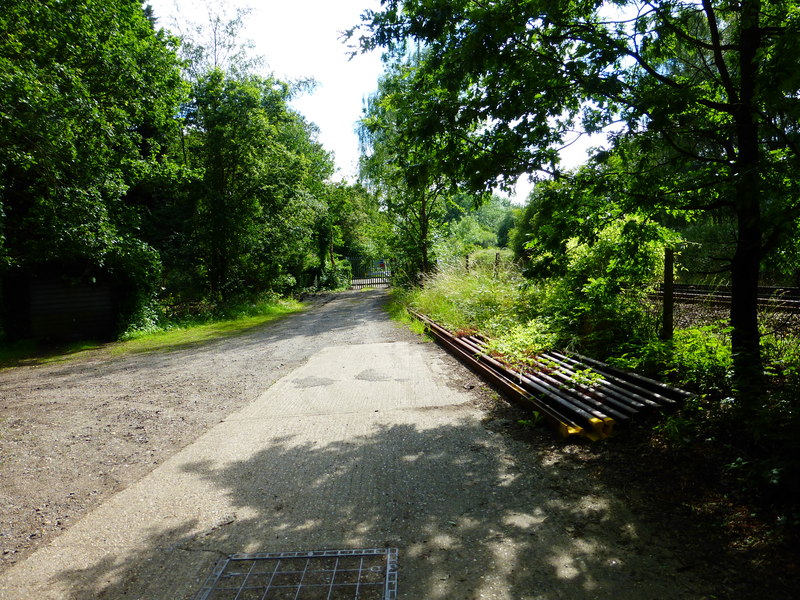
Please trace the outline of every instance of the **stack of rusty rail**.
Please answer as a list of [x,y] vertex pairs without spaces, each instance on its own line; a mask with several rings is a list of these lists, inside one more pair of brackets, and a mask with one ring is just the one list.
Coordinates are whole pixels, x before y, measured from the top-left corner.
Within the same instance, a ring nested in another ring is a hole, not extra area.
[[622,370],[585,356],[552,351],[540,353],[523,369],[513,368],[498,357],[492,356],[486,348],[487,340],[479,335],[454,335],[424,315],[411,311],[413,315],[424,323],[427,329],[439,343],[504,395],[539,413],[563,436],[580,435],[596,441],[611,435],[616,424],[625,424],[637,416],[656,411],[690,398],[693,394],[637,374]]

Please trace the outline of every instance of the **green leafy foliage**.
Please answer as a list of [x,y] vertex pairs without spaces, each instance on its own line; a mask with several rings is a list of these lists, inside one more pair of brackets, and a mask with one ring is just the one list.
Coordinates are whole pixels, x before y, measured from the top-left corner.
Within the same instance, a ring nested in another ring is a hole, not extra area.
[[[634,2],[469,2],[389,0],[377,11],[366,11],[361,28],[352,30],[364,50],[383,47],[391,70],[401,74],[403,85],[393,90],[392,105],[403,107],[403,118],[396,121],[396,142],[402,150],[429,142],[439,156],[392,166],[413,174],[431,168],[471,193],[512,186],[521,173],[545,172],[559,180],[558,147],[569,142],[577,129],[595,133],[617,120],[625,125],[612,136],[612,150],[597,158],[608,167],[598,174],[618,192],[617,199],[598,194],[590,207],[592,229],[609,211],[636,212],[662,221],[695,219],[699,210],[709,222],[721,216],[734,225],[736,232],[728,266],[733,292],[731,315],[735,393],[757,411],[762,380],[756,294],[762,260],[773,250],[790,248],[800,213],[796,184],[800,161],[797,124],[800,111],[797,43],[800,24],[795,3],[782,1]],[[558,250],[550,246],[544,255],[531,253],[537,269],[563,268]],[[573,219],[576,230],[588,225]],[[558,221],[558,209],[548,213]]]
[[532,411],[532,419],[519,419],[516,423],[525,427],[536,428],[544,423],[544,416],[540,412],[536,411]]
[[328,266],[323,270],[323,276],[320,282],[320,287],[327,289],[339,290],[349,288],[352,276],[352,268],[350,262],[345,259],[340,259],[335,262],[334,267]]
[[302,306],[297,301],[282,299],[268,292],[245,300],[213,303],[204,303],[189,310],[181,310],[189,307],[167,307],[155,304],[150,306],[145,319],[131,326],[120,337],[121,341],[140,340],[142,348],[152,342],[156,348],[176,342],[183,343],[209,338],[224,331],[235,332],[259,324],[278,316],[300,310]]
[[392,254],[387,243],[389,224],[385,214],[381,212],[377,198],[361,185],[338,182],[326,186],[325,200],[327,204],[317,209],[315,226],[318,258],[322,275],[322,286],[338,289],[349,285],[351,267],[342,263],[339,257],[358,257],[362,259],[379,259]]
[[407,65],[398,65],[390,69],[379,81],[378,91],[369,99],[359,126],[362,149],[360,164],[361,177],[378,198],[390,219],[392,253],[395,258],[395,274],[404,282],[417,283],[420,277],[431,272],[434,264],[433,245],[445,217],[448,194],[452,189],[440,161],[447,156],[444,146],[447,142],[439,137],[423,136],[409,137],[404,130],[405,124],[417,117],[416,108],[409,100],[414,97],[409,78],[415,71],[415,59]]
[[[246,301],[263,293],[291,293],[321,279],[339,287],[347,273],[339,258],[351,252],[384,254],[386,245],[379,242],[385,228],[375,197],[359,186],[332,184],[333,160],[317,141],[317,129],[289,106],[292,96],[310,88],[309,81],[291,84],[256,73],[262,61],[247,54],[250,44],[240,38],[247,10],[226,15],[224,7],[209,7],[207,23],[183,26],[181,41],[155,26],[158,17],[135,0],[91,0],[26,2],[9,0],[0,15],[0,257],[0,291],[5,299],[14,295],[10,282],[42,274],[79,281],[110,281],[121,330],[157,328],[162,307],[196,307]],[[26,307],[0,306],[7,322],[12,312]]]
[[553,349],[557,345],[558,337],[552,330],[545,319],[533,319],[525,323],[515,324],[503,329],[495,331],[495,335],[487,342],[487,350],[501,357],[512,365],[530,365],[531,359],[542,352]]
[[315,141],[313,132],[300,116],[288,108],[289,86],[271,79],[255,76],[231,77],[218,69],[201,76],[195,87],[191,138],[192,158],[203,172],[202,187],[197,217],[200,262],[199,267],[206,276],[210,293],[228,296],[235,290],[272,288],[284,291],[291,287],[306,254],[310,253],[317,208],[324,210],[324,197],[316,201],[313,191],[324,194],[324,187],[314,191],[316,181],[332,174],[332,161]]
[[730,381],[730,374],[732,367],[732,359],[730,347],[730,329],[725,322],[711,325],[677,329],[671,342],[652,339],[636,348],[634,352],[611,358],[610,362],[619,366],[660,377],[681,387],[692,389],[701,394],[719,400],[728,396],[731,392]]
[[663,244],[661,227],[630,216],[607,225],[603,229],[594,232],[589,242],[581,242],[576,237],[566,241],[557,265],[554,261],[546,271],[552,275],[541,279],[544,293],[540,298],[540,311],[547,316],[566,344],[581,347],[602,356],[621,351],[626,345],[634,345],[652,337],[656,327],[654,316],[647,309],[647,294],[659,280],[662,269]]
[[69,3],[46,1],[33,3],[9,0],[0,15],[0,105],[0,198],[1,208],[0,267],[36,270],[45,265],[63,265],[66,270],[110,273],[126,290],[124,313],[134,312],[136,304],[152,294],[159,277],[158,253],[143,240],[140,230],[140,213],[126,201],[130,189],[156,169],[170,135],[176,130],[173,117],[184,92],[173,39],[154,29],[138,1],[77,0]]
[[508,235],[514,221],[512,208],[508,199],[493,195],[487,199],[461,194],[455,194],[449,197],[446,214],[444,218],[445,225],[440,238],[434,246],[435,255],[443,260],[451,261],[460,256],[465,256],[477,250],[498,247],[503,248],[508,245]]

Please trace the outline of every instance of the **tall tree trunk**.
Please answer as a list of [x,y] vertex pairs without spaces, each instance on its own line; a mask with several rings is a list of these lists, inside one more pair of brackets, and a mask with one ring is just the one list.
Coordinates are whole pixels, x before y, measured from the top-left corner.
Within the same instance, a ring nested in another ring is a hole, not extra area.
[[746,173],[737,186],[737,199],[738,235],[736,248],[731,267],[732,287],[731,315],[734,382],[737,397],[743,409],[749,412],[755,409],[763,386],[763,374],[757,313],[757,298],[760,268],[761,246],[760,208],[757,188],[758,177]]
[[763,390],[763,373],[758,324],[757,299],[760,267],[762,255],[761,186],[758,127],[755,117],[756,105],[756,85],[758,74],[757,52],[760,44],[759,20],[760,0],[746,0],[742,3],[740,45],[741,93],[738,110],[735,115],[738,143],[737,177],[735,195],[738,232],[736,248],[731,267],[732,287],[731,317],[734,364],[734,384],[740,407],[748,414],[756,410]]

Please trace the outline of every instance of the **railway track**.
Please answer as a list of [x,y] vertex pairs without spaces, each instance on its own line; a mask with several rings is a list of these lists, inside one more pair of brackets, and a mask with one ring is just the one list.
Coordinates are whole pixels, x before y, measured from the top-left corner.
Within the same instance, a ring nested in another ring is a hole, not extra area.
[[639,416],[663,409],[693,396],[693,394],[631,372],[621,370],[585,356],[552,351],[543,353],[534,358],[524,370],[510,365],[488,351],[486,339],[479,335],[456,336],[421,313],[410,311],[414,316],[423,322],[431,335],[444,347],[506,397],[542,415],[551,427],[564,437],[577,435],[597,440],[609,437],[617,424],[625,424]]
[[[730,286],[721,286],[686,284],[674,284],[673,298],[676,303],[691,304],[702,304],[714,306],[730,306],[732,293]],[[758,293],[758,302],[759,306],[782,312],[800,312],[800,288],[761,286]],[[663,298],[663,288],[656,294],[659,298]]]

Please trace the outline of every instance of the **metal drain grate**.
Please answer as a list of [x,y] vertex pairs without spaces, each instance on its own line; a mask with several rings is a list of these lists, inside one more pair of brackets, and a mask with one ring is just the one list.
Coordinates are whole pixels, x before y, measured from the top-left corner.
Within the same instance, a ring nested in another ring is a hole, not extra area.
[[378,549],[332,550],[305,552],[235,554],[219,561],[194,600],[395,600],[397,596],[397,548],[392,548]]

